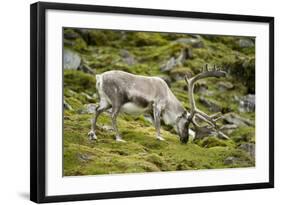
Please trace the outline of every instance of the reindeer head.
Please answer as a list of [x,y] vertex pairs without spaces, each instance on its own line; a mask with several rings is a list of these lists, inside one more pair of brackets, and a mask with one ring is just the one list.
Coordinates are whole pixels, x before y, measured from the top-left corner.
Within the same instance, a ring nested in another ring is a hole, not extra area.
[[[195,137],[199,137],[198,136],[203,134],[204,133],[217,133],[219,137],[225,138],[228,139],[228,137],[223,133],[220,130],[216,124],[217,120],[221,119],[221,113],[217,113],[210,116],[205,113],[197,108],[196,105],[194,98],[194,85],[198,80],[209,77],[215,77],[217,78],[226,76],[226,72],[222,71],[218,69],[214,65],[213,69],[208,68],[208,66],[206,63],[205,69],[203,68],[201,73],[200,73],[193,77],[189,79],[188,79],[186,75],[185,79],[188,86],[188,94],[190,105],[190,114],[186,117],[182,119],[182,123],[178,126],[185,125],[185,128],[181,128],[179,132],[181,142],[186,143],[187,143],[188,139],[189,129],[190,124],[192,124],[194,128],[195,132]],[[207,123],[207,125],[201,126],[197,123],[196,119],[200,119],[199,120]]]
[[187,112],[184,112],[182,115],[177,118],[176,123],[177,129],[180,139],[181,142],[183,143],[187,143],[189,138],[189,127],[188,122],[189,124],[188,116]]

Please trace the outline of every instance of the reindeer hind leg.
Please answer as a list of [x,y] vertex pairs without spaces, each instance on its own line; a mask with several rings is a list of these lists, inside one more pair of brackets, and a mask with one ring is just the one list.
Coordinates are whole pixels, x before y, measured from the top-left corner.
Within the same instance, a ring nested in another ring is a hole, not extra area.
[[89,139],[92,140],[97,140],[97,137],[95,132],[96,130],[96,126],[97,120],[100,114],[110,108],[111,106],[106,100],[102,99],[99,104],[96,108],[95,111],[95,115],[92,120],[92,123],[90,132],[88,134]]
[[115,136],[117,142],[124,142],[126,141],[122,139],[122,137],[119,132],[117,125],[117,117],[119,113],[121,106],[119,105],[113,105],[112,110],[111,119],[112,117],[112,125],[114,130],[116,134],[116,138]]

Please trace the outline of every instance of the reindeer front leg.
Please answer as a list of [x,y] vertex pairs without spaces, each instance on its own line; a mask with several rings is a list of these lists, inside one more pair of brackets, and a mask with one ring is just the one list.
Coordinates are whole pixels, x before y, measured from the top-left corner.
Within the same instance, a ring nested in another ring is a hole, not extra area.
[[154,123],[156,131],[156,136],[157,140],[164,141],[164,139],[161,135],[160,131],[161,123],[160,119],[161,115],[161,111],[162,111],[161,107],[155,103],[153,105],[153,109]]
[[107,102],[107,101],[102,99],[97,107],[96,107],[94,116],[92,120],[91,129],[89,133],[88,134],[89,140],[97,140],[97,137],[95,131],[96,133],[96,126],[97,120],[100,114],[109,108],[110,108],[110,106]]

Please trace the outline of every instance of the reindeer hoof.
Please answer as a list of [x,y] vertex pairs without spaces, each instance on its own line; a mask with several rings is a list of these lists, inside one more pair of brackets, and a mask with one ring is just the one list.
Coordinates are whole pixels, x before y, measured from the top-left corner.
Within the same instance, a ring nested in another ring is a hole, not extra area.
[[120,137],[121,136],[116,136],[116,142],[127,142]]
[[88,134],[89,140],[97,140],[97,137],[94,131],[91,130]]
[[165,139],[163,137],[159,136],[157,136],[157,140],[161,141],[165,141]]

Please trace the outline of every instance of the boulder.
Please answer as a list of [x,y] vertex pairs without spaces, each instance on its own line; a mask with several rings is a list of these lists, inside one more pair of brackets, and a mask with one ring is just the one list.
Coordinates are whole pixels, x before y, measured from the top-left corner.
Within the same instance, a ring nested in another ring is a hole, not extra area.
[[91,67],[84,63],[81,63],[79,67],[78,66],[78,70],[80,70],[86,73],[92,74],[96,74],[95,73],[91,68]]
[[223,63],[224,69],[229,75],[234,77],[237,81],[242,82],[247,88],[247,93],[255,93],[255,57],[249,56],[245,57],[237,55],[236,56],[234,62],[232,63],[225,62]]
[[224,161],[224,164],[227,165],[233,165],[237,164],[237,163],[239,160],[239,158],[230,156],[231,157],[227,157]]
[[94,114],[96,110],[96,105],[94,104],[87,104],[85,105],[84,105],[83,109],[79,110],[79,114]]
[[152,124],[154,123],[154,120],[152,116],[147,114],[144,114],[144,120]]
[[160,67],[161,72],[170,71],[176,67],[182,67],[184,62],[188,59],[192,57],[192,52],[191,48],[183,48],[177,58],[173,56],[165,63]]
[[120,54],[124,62],[128,65],[134,65],[136,63],[135,60],[134,56],[128,51],[124,49],[123,48],[120,52]]
[[[208,86],[206,82],[204,81],[198,81],[194,86],[194,93],[206,94],[208,91]],[[187,91],[188,91],[188,85],[186,84],[183,89]]]
[[77,70],[79,67],[81,63],[81,57],[75,52],[71,50],[67,49],[65,49],[64,52],[64,57],[63,61],[64,65],[63,64],[64,69],[72,69]]
[[176,40],[176,42],[181,44],[193,46],[191,47],[195,48],[203,48],[204,46],[202,39],[198,37],[199,38],[180,38]]
[[255,46],[255,44],[253,40],[249,38],[242,38],[238,40],[238,43],[237,43],[240,48],[250,48]]
[[221,82],[218,82],[217,86],[219,91],[223,91],[221,92],[231,90],[235,87],[234,86],[232,83],[224,81],[219,81]]
[[171,57],[165,64],[160,67],[160,70],[163,72],[172,70],[177,64],[176,59],[173,57]]
[[242,126],[254,126],[255,124],[254,122],[248,119],[242,117],[236,114],[232,113],[228,113],[223,116],[223,119],[226,123],[233,124],[239,127]]
[[215,112],[220,112],[222,110],[220,106],[213,102],[209,100],[202,96],[200,96],[199,101],[199,102],[205,106],[210,110],[208,111]]
[[80,35],[87,44],[90,44],[91,42],[91,38],[89,29],[77,28],[79,29],[74,29],[76,33],[77,31],[78,35],[79,33]]
[[225,124],[227,125],[222,125],[224,126],[220,127],[220,131],[221,131],[229,135],[237,128],[238,128],[238,126],[234,124]]
[[113,131],[114,130],[112,126],[108,125],[103,125],[102,128],[103,130],[108,131]]
[[242,97],[239,101],[239,111],[242,112],[254,112],[255,110],[255,95],[251,94],[249,94],[247,95]]
[[67,30],[64,30],[64,39],[73,40],[74,40],[80,37],[78,33],[77,33],[73,30],[69,29],[65,29]]
[[216,135],[216,132],[213,132],[215,131],[207,127],[200,127],[196,129],[195,132],[195,139],[202,139],[208,136],[212,135]]
[[201,84],[201,85],[197,87],[195,85],[195,89],[194,92],[196,93],[197,92],[203,94],[204,94],[208,92],[208,86],[205,84]]
[[182,66],[184,62],[188,59],[192,57],[192,52],[191,48],[183,48],[180,53],[180,54],[176,60],[176,64]]
[[255,144],[253,143],[246,143],[242,144],[238,147],[248,153],[252,158],[255,158]]
[[87,162],[91,160],[92,158],[92,156],[91,155],[78,153],[77,156],[78,160],[82,162]]
[[64,109],[72,111],[73,109],[70,104],[68,104],[64,99],[64,103],[63,106],[64,104]]

